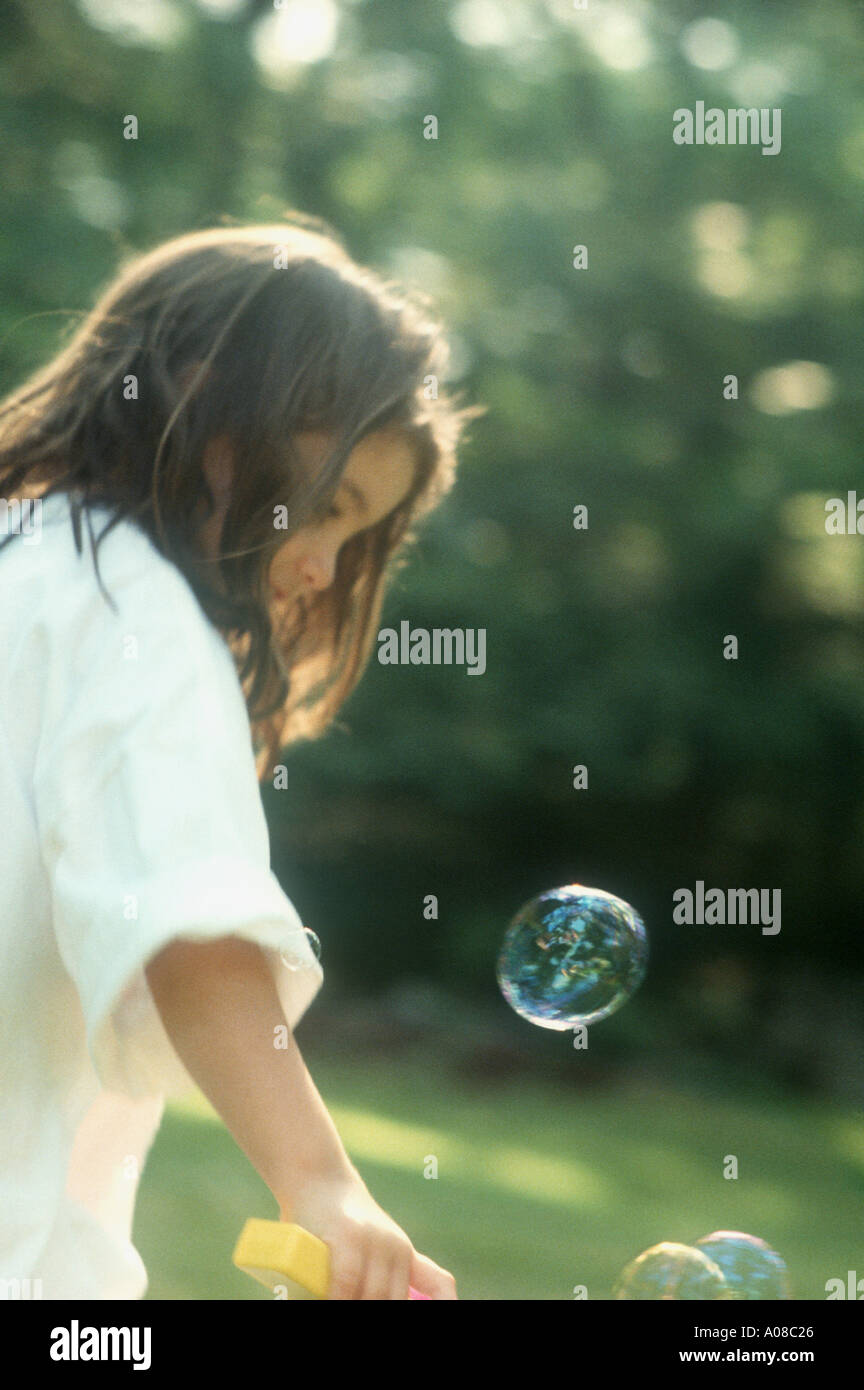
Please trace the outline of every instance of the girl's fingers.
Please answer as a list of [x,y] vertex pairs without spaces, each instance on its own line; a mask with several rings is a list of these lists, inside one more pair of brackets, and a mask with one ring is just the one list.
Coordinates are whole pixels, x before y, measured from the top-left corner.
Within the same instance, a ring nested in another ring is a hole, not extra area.
[[361,1285],[356,1295],[357,1299],[378,1301],[408,1299],[408,1275],[404,1263],[390,1256],[381,1256],[370,1260],[366,1267]]
[[328,1294],[328,1301],[343,1301],[352,1300],[360,1296],[357,1291],[363,1282],[364,1272],[362,1263],[359,1258],[343,1258],[332,1261]]
[[415,1251],[413,1256],[410,1283],[418,1292],[426,1294],[433,1300],[458,1300],[455,1280],[452,1275],[427,1257]]

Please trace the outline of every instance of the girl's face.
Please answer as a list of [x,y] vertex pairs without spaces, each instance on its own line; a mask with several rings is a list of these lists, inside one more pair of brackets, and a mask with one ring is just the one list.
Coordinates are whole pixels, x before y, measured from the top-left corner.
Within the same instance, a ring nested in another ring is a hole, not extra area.
[[[285,542],[272,561],[269,576],[273,596],[279,602],[291,604],[303,595],[311,596],[330,587],[335,578],[338,556],[343,545],[360,532],[373,527],[403,502],[413,484],[415,463],[413,447],[407,436],[396,428],[369,435],[357,445],[349,457],[337,491],[325,514],[309,523]],[[325,456],[332,437],[324,432],[315,431],[298,434],[294,441],[302,462],[313,472]]]
[[[290,606],[304,595],[311,597],[333,584],[340,547],[360,532],[375,525],[404,501],[414,481],[415,459],[413,446],[407,434],[395,427],[372,434],[358,444],[349,457],[337,491],[325,515],[315,519],[285,541],[272,560],[268,576],[273,600]],[[201,528],[201,540],[207,554],[215,559],[230,495],[232,457],[226,441],[217,438],[208,445],[203,462],[217,501],[217,510]],[[313,473],[324,460],[333,437],[324,431],[309,431],[296,434],[293,440],[302,464]]]

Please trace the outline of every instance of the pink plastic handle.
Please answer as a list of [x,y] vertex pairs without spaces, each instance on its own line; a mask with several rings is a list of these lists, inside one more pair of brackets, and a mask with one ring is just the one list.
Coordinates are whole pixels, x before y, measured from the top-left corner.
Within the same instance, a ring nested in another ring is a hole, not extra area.
[[424,1300],[431,1301],[430,1296],[419,1292],[412,1287],[409,1288],[409,1299],[414,1300]]

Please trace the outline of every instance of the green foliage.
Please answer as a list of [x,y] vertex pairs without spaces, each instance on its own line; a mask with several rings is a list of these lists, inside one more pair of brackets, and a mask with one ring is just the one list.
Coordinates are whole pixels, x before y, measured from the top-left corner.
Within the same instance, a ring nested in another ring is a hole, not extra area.
[[[838,1],[723,7],[742,50],[734,67],[714,72],[688,63],[678,40],[683,27],[717,9],[687,0],[641,10],[652,55],[639,67],[608,66],[563,2],[504,6],[516,27],[510,43],[471,45],[457,35],[457,4],[343,3],[332,53],[279,78],[260,69],[250,41],[274,7],[246,4],[224,19],[190,1],[162,6],[179,20],[173,39],[144,41],[90,23],[113,7],[9,0],[0,9],[7,45],[0,72],[5,208],[0,246],[0,373],[6,390],[54,349],[67,312],[86,308],[120,253],[223,218],[268,220],[290,205],[331,219],[356,255],[430,290],[454,336],[456,384],[490,408],[466,444],[460,484],[423,535],[388,599],[387,623],[487,629],[487,674],[471,679],[459,668],[372,666],[345,714],[345,731],[287,755],[292,790],[267,796],[276,866],[323,939],[325,965],[368,983],[423,969],[479,990],[490,977],[492,940],[521,901],[554,883],[576,879],[625,893],[647,917],[661,976],[678,951],[743,955],[766,974],[780,957],[861,965],[858,913],[861,883],[864,539],[825,536],[823,501],[859,484],[864,258],[860,238],[864,137],[856,84],[863,51],[860,7]],[[695,881],[783,888],[783,934],[769,941],[743,927],[682,943],[671,923],[671,892]],[[694,103],[783,107],[783,151],[675,146],[671,112]],[[822,405],[776,413],[777,391],[760,373],[797,360],[821,364],[834,392]],[[422,897],[439,895],[440,922],[422,920]],[[588,765],[589,790],[572,790],[573,765]],[[726,633],[739,636],[740,660],[722,660]],[[139,141],[122,139],[124,115],[140,119]],[[572,247],[589,246],[589,269],[572,269]],[[726,374],[739,376],[740,400],[723,400]],[[589,507],[588,530],[572,529],[574,505]],[[437,142],[421,135],[427,113],[441,122]]]

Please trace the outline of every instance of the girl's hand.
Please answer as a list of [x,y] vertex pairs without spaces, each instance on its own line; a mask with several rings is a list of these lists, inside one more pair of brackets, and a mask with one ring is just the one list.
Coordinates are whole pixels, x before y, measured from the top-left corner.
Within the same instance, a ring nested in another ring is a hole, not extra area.
[[331,1247],[331,1300],[408,1300],[410,1286],[434,1299],[457,1299],[453,1277],[414,1249],[407,1235],[377,1206],[350,1160],[291,1033],[284,1049],[270,1043],[286,1023],[270,964],[259,946],[244,939],[230,937],[202,943],[177,938],[148,962],[147,977],[156,1005],[176,1052],[278,1201],[282,1221],[296,1222]]
[[410,1286],[434,1300],[457,1300],[454,1276],[414,1249],[408,1236],[375,1202],[359,1175],[354,1173],[343,1178],[311,1181],[301,1188],[290,1202],[281,1204],[280,1219],[300,1224],[330,1247],[330,1300],[408,1300]]

